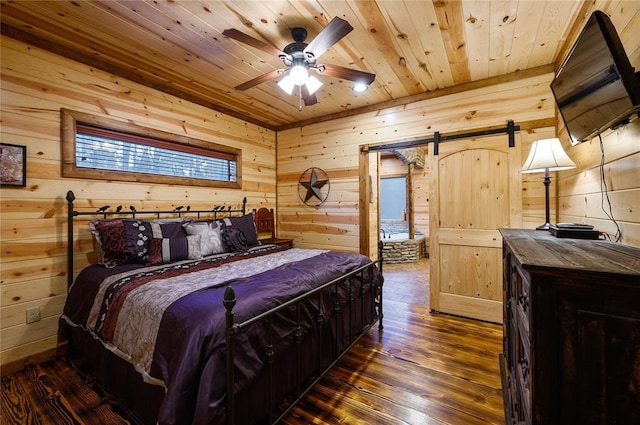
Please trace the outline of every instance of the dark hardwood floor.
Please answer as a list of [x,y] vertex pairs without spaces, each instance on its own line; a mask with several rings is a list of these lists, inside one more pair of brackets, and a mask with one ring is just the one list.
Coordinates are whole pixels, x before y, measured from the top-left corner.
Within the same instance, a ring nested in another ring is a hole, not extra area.
[[[384,264],[384,330],[380,332],[376,325],[332,368],[282,422],[289,425],[314,424],[452,424],[504,424],[504,419],[498,357],[502,347],[502,326],[441,314],[431,313],[428,306],[429,298],[428,259],[415,264]],[[91,423],[81,413],[87,409],[75,409],[80,423]],[[73,399],[71,393],[65,397],[64,389],[59,390],[64,399]],[[109,423],[128,423],[123,418]],[[55,367],[48,366],[49,373],[55,374]]]
[[417,264],[389,264],[384,266],[384,331],[372,328],[310,392],[283,422],[290,425],[313,424],[503,424],[504,418],[498,356],[502,348],[502,326],[443,314],[431,313],[428,306],[429,289],[428,260],[422,260]]
[[423,306],[429,306],[429,262],[428,258],[424,258],[416,263],[384,264],[383,269],[385,278],[384,285],[384,301],[395,301],[408,304],[415,304]]

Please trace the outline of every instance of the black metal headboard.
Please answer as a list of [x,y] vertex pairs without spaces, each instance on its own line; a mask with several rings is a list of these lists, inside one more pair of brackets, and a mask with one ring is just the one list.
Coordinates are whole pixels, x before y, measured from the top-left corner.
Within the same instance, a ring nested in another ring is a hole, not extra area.
[[171,210],[139,211],[132,205],[123,210],[122,205],[118,205],[113,211],[109,205],[101,206],[97,211],[89,212],[79,212],[74,210],[73,203],[76,198],[73,191],[69,190],[66,196],[68,211],[68,230],[67,273],[67,278],[68,288],[73,283],[74,273],[73,261],[74,253],[74,244],[73,221],[75,217],[82,216],[88,216],[101,217],[104,219],[123,215],[127,215],[133,218],[139,215],[154,216],[159,219],[162,216],[171,215],[181,217],[185,216],[199,219],[203,216],[211,217],[214,219],[227,217],[236,214],[246,215],[246,207],[247,197],[243,198],[241,208],[232,208],[231,206],[217,205],[209,210],[192,210],[190,206],[179,206]]

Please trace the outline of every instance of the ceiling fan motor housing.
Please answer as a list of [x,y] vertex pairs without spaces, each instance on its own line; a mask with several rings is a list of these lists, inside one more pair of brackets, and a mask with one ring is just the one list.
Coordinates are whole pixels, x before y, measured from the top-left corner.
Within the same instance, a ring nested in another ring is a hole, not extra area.
[[314,66],[316,61],[315,56],[311,53],[306,53],[304,52],[308,45],[308,43],[303,43],[307,36],[307,32],[306,28],[296,27],[292,29],[291,34],[294,42],[286,46],[283,50],[286,55],[281,55],[280,57],[286,67],[301,66],[307,68]]
[[[307,36],[307,31],[305,28],[299,27],[295,27],[291,30],[291,34],[293,39],[296,43],[303,43]],[[305,46],[306,48],[306,43]]]

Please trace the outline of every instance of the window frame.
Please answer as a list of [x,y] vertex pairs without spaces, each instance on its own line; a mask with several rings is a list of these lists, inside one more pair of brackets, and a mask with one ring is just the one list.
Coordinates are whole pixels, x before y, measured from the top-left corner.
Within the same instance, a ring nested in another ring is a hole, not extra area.
[[[242,189],[242,150],[215,143],[150,128],[101,116],[74,111],[61,108],[62,165],[62,176],[74,178],[123,181],[130,182],[197,186]],[[189,153],[195,153],[203,155],[212,154],[219,154],[210,156],[228,159],[234,157],[236,162],[236,181],[225,181],[176,176],[166,176],[154,174],[96,169],[76,166],[76,136],[78,128],[83,126],[95,128],[106,133],[120,133],[125,141],[149,145]]]

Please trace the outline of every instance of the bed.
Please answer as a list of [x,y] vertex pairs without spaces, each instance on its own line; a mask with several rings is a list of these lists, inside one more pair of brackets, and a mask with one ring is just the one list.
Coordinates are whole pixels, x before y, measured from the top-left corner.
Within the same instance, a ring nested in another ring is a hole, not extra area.
[[[252,214],[246,214],[246,198],[240,208],[218,207],[205,211],[182,207],[168,211],[143,211],[102,208],[97,211],[74,211],[74,192],[68,191],[68,267],[69,291],[60,324],[59,340],[67,342],[69,357],[83,370],[91,371],[101,384],[146,423],[175,424],[241,424],[278,422],[330,367],[373,325],[382,329],[382,258],[372,261],[363,255],[260,243]],[[94,234],[98,252],[98,262],[82,269],[74,280],[74,232],[90,231]]]

